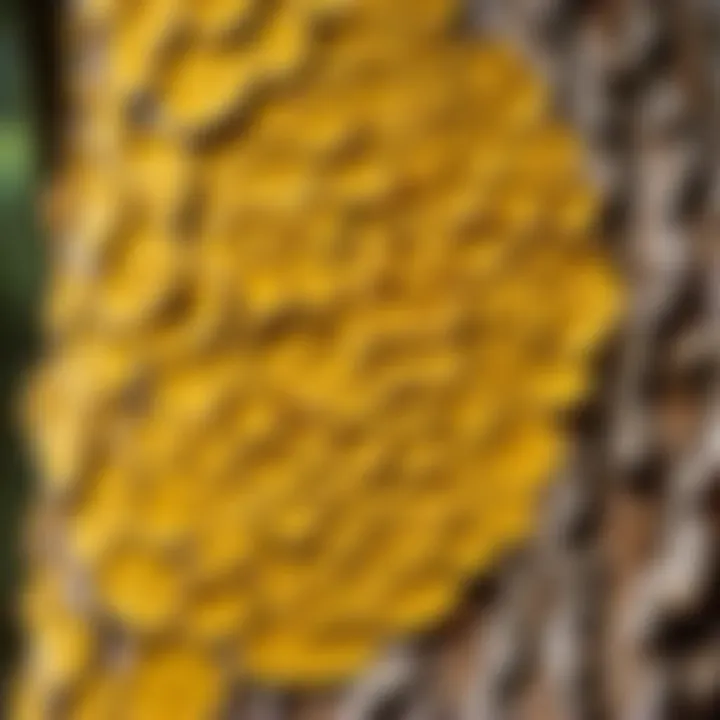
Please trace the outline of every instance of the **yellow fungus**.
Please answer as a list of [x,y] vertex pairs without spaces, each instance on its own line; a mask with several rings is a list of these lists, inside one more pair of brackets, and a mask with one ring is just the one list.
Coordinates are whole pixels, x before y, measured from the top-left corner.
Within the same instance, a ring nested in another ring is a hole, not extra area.
[[[119,3],[103,11],[109,68],[72,82],[83,131],[70,147],[51,224],[59,239],[45,315],[55,342],[36,375],[28,414],[44,486],[63,498],[50,512],[75,571],[81,571],[94,616],[112,619],[128,641],[130,684],[124,697],[129,720],[210,718],[229,698],[217,657],[233,657],[234,672],[274,684],[307,685],[346,681],[394,640],[434,627],[454,610],[466,584],[532,531],[536,500],[566,454],[561,414],[591,391],[594,351],[617,320],[623,298],[595,237],[599,197],[587,178],[581,145],[572,130],[553,118],[546,87],[519,54],[503,43],[453,36],[457,0],[188,0]],[[52,673],[78,683],[79,718],[104,715],[104,675],[84,668],[78,642]],[[72,15],[79,40],[87,27]],[[30,622],[30,634],[52,632]]]
[[251,577],[243,576],[236,578],[230,578],[199,589],[189,602],[187,613],[187,632],[189,637],[207,643],[224,643],[231,642],[240,635],[247,625],[252,612],[250,587],[253,581]]
[[25,410],[26,419],[35,429],[33,437],[33,448],[44,486],[55,493],[67,493],[81,483],[97,445],[94,431],[97,418],[92,405],[75,392],[77,377],[72,368],[68,369],[66,362],[59,362],[52,366],[39,369],[36,383],[28,395]]
[[124,332],[131,331],[154,319],[173,299],[179,289],[183,274],[183,252],[159,227],[153,232],[151,228],[141,226],[133,233],[136,237],[119,251],[98,288],[97,299],[98,321],[109,329]]
[[119,619],[142,632],[160,630],[177,618],[183,598],[183,588],[178,568],[153,548],[139,544],[127,544],[120,547],[104,559],[98,571],[98,592],[102,601]]
[[172,718],[176,720],[201,720],[215,716],[221,709],[223,681],[221,670],[200,650],[187,645],[169,641],[145,650],[137,661],[132,673],[127,694],[124,698],[128,720],[157,720],[161,718]]
[[73,695],[68,710],[68,720],[120,720],[120,709],[123,703],[123,685],[119,677],[105,670],[95,671],[88,674],[84,682]]
[[431,627],[446,616],[456,601],[459,593],[456,576],[451,570],[431,569],[414,577],[410,575],[396,591],[389,596],[387,603],[387,610],[390,626],[409,634],[425,628]]
[[70,518],[68,537],[70,549],[78,560],[94,565],[123,540],[135,516],[133,503],[134,497],[133,477],[120,464],[104,468],[96,477],[91,479],[77,502],[77,506]]
[[117,12],[115,21],[111,26],[112,40],[110,44],[110,76],[111,82],[121,94],[129,98],[135,93],[141,92],[147,89],[159,64],[159,55],[169,41],[176,27],[178,18],[177,5],[173,0],[159,0],[155,2],[133,2],[123,3],[123,8]]
[[304,16],[290,5],[286,11],[275,11],[259,39],[261,56],[259,63],[261,72],[271,81],[288,81],[297,73],[301,72],[304,64],[308,57],[310,45],[307,35]]
[[133,532],[134,535],[160,547],[169,547],[182,546],[188,539],[192,532],[194,516],[200,496],[198,485],[193,478],[181,473],[176,473],[165,476],[160,475],[147,478],[138,491],[135,520],[137,527]]
[[206,515],[196,520],[196,540],[191,564],[194,569],[194,573],[198,578],[211,580],[228,576],[246,567],[249,561],[253,559],[255,550],[253,538],[250,534],[248,512],[243,508],[238,508],[235,504],[226,502],[220,494],[213,503],[205,503],[210,507],[205,511]]
[[[311,634],[299,632],[291,625],[276,633],[259,631],[256,637],[249,640],[244,660],[245,671],[264,681],[284,683],[290,685],[299,683],[305,686],[314,686],[321,682],[339,682],[350,673],[352,668],[368,664],[374,655],[372,639],[360,637],[351,642],[341,643],[330,641],[324,644]],[[308,652],[310,648],[316,649],[312,654]]]
[[10,705],[12,716],[18,720],[42,720],[45,714],[42,696],[38,693],[37,689],[32,686],[29,678],[23,678],[20,682],[19,688],[13,693]]
[[217,125],[227,120],[229,115],[241,109],[256,89],[260,77],[257,48],[249,47],[209,49],[193,46],[174,57],[162,79],[160,90],[161,105],[169,121],[184,131],[195,132]]
[[190,162],[184,153],[177,146],[151,134],[135,134],[127,138],[121,147],[116,160],[125,185],[124,190],[131,201],[144,208],[150,217],[154,217],[161,223],[171,223],[180,211],[181,205],[191,191],[191,172]]
[[62,587],[58,574],[47,570],[33,580],[26,596],[26,617],[34,631],[28,649],[28,670],[37,683],[37,692],[50,694],[68,690],[81,680],[93,659],[96,646],[96,638],[92,627],[81,610],[73,605],[66,588]]
[[234,32],[240,31],[249,23],[256,19],[259,14],[264,12],[262,0],[191,0],[186,3],[187,7],[186,12],[193,29],[203,37],[210,39],[220,39]]

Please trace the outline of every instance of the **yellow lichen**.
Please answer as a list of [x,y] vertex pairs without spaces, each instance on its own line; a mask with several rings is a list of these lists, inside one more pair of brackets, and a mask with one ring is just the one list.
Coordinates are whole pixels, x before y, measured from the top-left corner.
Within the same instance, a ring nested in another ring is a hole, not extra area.
[[[127,700],[129,718],[209,718],[222,700],[223,678],[210,653],[228,649],[238,672],[270,683],[323,684],[353,676],[394,638],[429,629],[453,611],[466,584],[531,532],[537,498],[566,452],[562,414],[591,390],[594,354],[621,309],[617,283],[597,239],[598,196],[586,177],[581,146],[572,131],[552,117],[547,89],[519,55],[503,44],[450,36],[459,10],[456,0],[281,0],[270,7],[251,0],[104,3],[91,18],[107,26],[110,61],[81,107],[112,136],[112,143],[71,154],[59,199],[62,249],[54,263],[47,322],[57,342],[36,377],[30,416],[45,488],[57,501],[63,545],[90,592],[86,623],[103,616],[136,645]],[[86,671],[89,708],[107,702]],[[58,675],[84,675],[79,660]]]
[[189,645],[169,641],[145,650],[137,660],[132,671],[127,694],[124,699],[127,720],[156,720],[160,718],[173,718],[177,720],[198,720],[215,717],[222,708],[222,693],[223,679],[222,672],[209,656]]
[[176,564],[167,559],[157,549],[139,544],[122,545],[105,558],[97,574],[98,598],[112,614],[142,632],[150,632],[163,629],[175,620],[182,607],[183,587]]

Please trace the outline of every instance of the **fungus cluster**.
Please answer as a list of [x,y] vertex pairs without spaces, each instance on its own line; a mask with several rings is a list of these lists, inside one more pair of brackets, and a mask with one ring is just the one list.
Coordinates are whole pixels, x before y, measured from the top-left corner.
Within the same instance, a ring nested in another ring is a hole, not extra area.
[[527,534],[539,492],[563,458],[563,413],[590,391],[594,350],[611,326],[618,309],[618,288],[596,237],[596,196],[585,172],[581,148],[570,130],[554,118],[542,80],[509,47],[462,34],[455,0],[162,0],[126,2],[87,0],[70,19],[67,36],[83,50],[67,82],[72,108],[64,167],[54,194],[52,264],[46,307],[48,349],[29,390],[28,417],[42,479],[37,513],[45,542],[28,581],[29,706],[60,700],[72,718],[116,718],[118,692],[129,719],[215,718],[237,676],[282,685],[317,685],[346,680],[366,665],[394,638],[427,630],[454,609],[466,583]]

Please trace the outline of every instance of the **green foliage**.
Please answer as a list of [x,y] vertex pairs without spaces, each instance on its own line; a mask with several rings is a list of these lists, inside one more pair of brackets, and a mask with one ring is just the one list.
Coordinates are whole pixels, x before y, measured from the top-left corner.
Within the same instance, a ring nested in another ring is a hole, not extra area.
[[41,271],[40,248],[35,209],[36,173],[29,76],[23,38],[17,18],[10,10],[4,7],[0,15],[0,662],[5,670],[13,654],[15,629],[12,617],[13,594],[18,573],[20,525],[29,472],[17,426],[14,408],[24,372],[31,360],[35,343],[35,315]]

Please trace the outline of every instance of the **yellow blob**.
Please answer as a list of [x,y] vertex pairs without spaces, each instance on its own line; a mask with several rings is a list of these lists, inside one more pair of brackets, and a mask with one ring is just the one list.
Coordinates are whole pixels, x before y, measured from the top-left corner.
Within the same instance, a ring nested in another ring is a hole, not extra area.
[[192,532],[195,515],[201,495],[195,479],[179,473],[170,475],[148,478],[138,493],[134,520],[137,524],[134,535],[160,548],[180,547],[187,542]]
[[225,502],[221,494],[212,504],[208,503],[203,517],[196,518],[197,531],[195,549],[192,562],[195,576],[202,579],[213,579],[226,577],[245,567],[254,555],[253,538],[249,531],[249,513],[231,503]]
[[201,588],[189,603],[187,614],[188,619],[187,630],[189,637],[206,642],[219,644],[234,640],[246,627],[251,616],[252,608],[250,602],[252,577],[242,576],[241,577],[228,579],[207,587]]
[[186,4],[188,17],[193,29],[199,32],[201,36],[211,39],[225,37],[242,30],[246,25],[254,20],[263,10],[261,0],[189,0]]
[[119,720],[121,707],[124,701],[123,684],[118,676],[115,676],[104,670],[98,671],[96,670],[90,673],[73,697],[68,712],[68,720]]
[[376,33],[389,32],[394,33],[398,39],[413,39],[418,36],[423,37],[428,34],[437,34],[445,32],[450,29],[450,24],[457,16],[459,5],[458,0],[397,0],[393,3],[389,3],[382,0],[366,0],[360,3],[359,12],[373,23],[373,28]]
[[361,637],[346,642],[329,640],[324,643],[310,634],[304,633],[292,625],[279,627],[277,632],[270,631],[265,633],[261,630],[247,642],[247,650],[242,656],[244,670],[263,681],[278,682],[294,687],[312,687],[322,683],[340,682],[352,672],[352,668],[367,665],[374,655],[373,638]]
[[129,690],[124,700],[128,720],[157,720],[161,718],[172,718],[176,720],[204,720],[215,716],[221,708],[223,680],[220,669],[203,653],[183,644],[169,643],[144,651],[133,669]]
[[387,612],[390,626],[401,633],[410,634],[426,629],[443,620],[453,608],[460,595],[460,590],[454,571],[447,569],[433,569],[409,578],[387,599]]
[[259,63],[260,67],[266,78],[275,82],[289,80],[297,73],[301,71],[310,49],[304,15],[290,6],[288,10],[271,12],[271,17],[259,40],[261,56]]
[[160,137],[149,133],[130,135],[125,141],[119,151],[117,160],[125,184],[124,189],[126,193],[139,207],[143,207],[151,218],[155,218],[161,226],[174,222],[191,191],[192,171],[189,158],[175,144],[163,141]]
[[140,545],[124,545],[104,560],[98,572],[98,591],[102,600],[119,619],[141,632],[155,631],[164,628],[177,619],[183,600],[183,588],[178,568],[149,547]]
[[46,706],[47,696],[40,692],[36,685],[33,682],[34,678],[30,675],[24,676],[16,679],[13,685],[11,700],[9,704],[11,716],[17,720],[43,720],[46,716]]
[[27,396],[24,412],[27,421],[35,430],[33,437],[33,449],[42,477],[43,486],[53,493],[65,495],[81,484],[96,446],[95,425],[97,418],[96,408],[86,395],[77,392],[78,378],[73,364],[64,359],[51,366],[44,366],[37,371],[35,382]]
[[256,89],[262,76],[258,49],[252,46],[235,48],[210,48],[194,45],[176,55],[163,76],[160,91],[162,109],[170,122],[183,131],[194,132],[221,124],[232,114],[242,109]]
[[[83,137],[72,143],[52,225],[62,238],[46,313],[55,342],[35,381],[29,417],[45,488],[61,501],[49,511],[73,562],[83,569],[94,612],[117,621],[138,657],[129,659],[128,720],[213,718],[229,697],[214,658],[232,658],[234,672],[273,684],[310,685],[346,681],[392,643],[436,626],[456,608],[466,585],[532,532],[535,506],[565,456],[564,413],[591,391],[596,348],[616,323],[623,299],[595,236],[600,199],[588,179],[581,144],[573,131],[552,116],[548,90],[525,60],[504,43],[455,36],[458,0],[155,0],[117,4],[107,22],[110,71],[96,82],[73,78]],[[101,678],[74,661],[56,676],[79,675],[88,706],[102,708]],[[94,125],[106,141],[88,143]]]
[[27,618],[34,632],[29,646],[29,670],[37,683],[37,691],[41,694],[68,690],[80,680],[92,661],[96,646],[96,639],[87,616],[71,605],[59,579],[46,572],[35,580],[26,597]]
[[111,27],[111,39],[110,78],[112,83],[122,95],[128,98],[134,93],[146,90],[152,81],[153,73],[158,67],[162,51],[171,38],[178,20],[177,3],[173,0],[160,0],[153,2],[133,2],[123,3],[123,8],[116,15],[115,21]]
[[183,252],[174,240],[163,233],[161,228],[141,227],[134,233],[135,238],[121,249],[99,286],[96,300],[98,320],[109,328],[121,332],[133,331],[153,320],[167,307],[180,287],[183,275]]
[[120,465],[107,467],[89,482],[78,502],[77,508],[69,519],[70,525],[68,530],[70,550],[82,562],[94,565],[122,542],[135,515],[134,501],[136,489],[133,477]]

